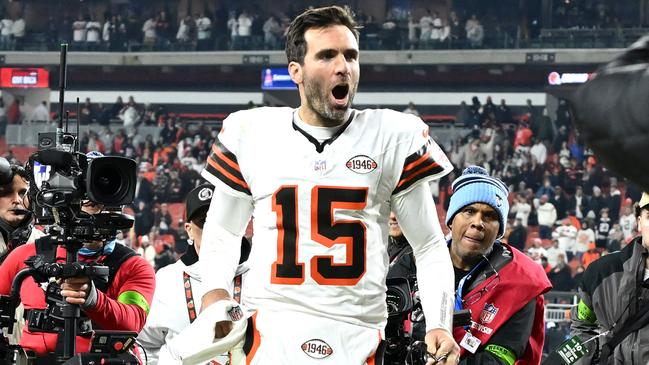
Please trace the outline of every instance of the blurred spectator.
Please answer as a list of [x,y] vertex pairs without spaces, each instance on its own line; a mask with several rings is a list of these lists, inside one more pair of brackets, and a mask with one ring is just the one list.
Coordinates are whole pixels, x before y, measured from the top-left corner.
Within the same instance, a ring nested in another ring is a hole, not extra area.
[[418,36],[417,30],[419,26],[419,25],[411,14],[409,14],[408,17],[408,21],[407,25],[408,33],[407,39],[408,43],[408,48],[412,50],[413,48],[414,50],[418,42]]
[[411,100],[408,104],[407,108],[403,110],[403,113],[411,114],[417,116],[419,116],[420,115],[418,111],[415,106],[415,105]]
[[172,225],[172,217],[168,209],[168,203],[161,203],[159,209],[154,211],[154,226],[159,227],[159,234],[163,235],[166,234],[171,234],[173,230]]
[[533,134],[532,130],[528,127],[528,123],[524,121],[521,121],[516,131],[515,139],[514,140],[513,147],[515,150],[520,146],[530,146],[531,144]]
[[575,248],[576,255],[580,263],[583,255],[588,249],[590,243],[595,241],[596,237],[595,233],[590,224],[588,220],[581,221],[581,228],[578,230]]
[[551,238],[552,228],[557,220],[556,208],[550,203],[547,195],[543,195],[539,200],[537,206],[535,202],[535,208],[537,212],[537,216],[539,228],[539,234],[540,238],[545,239]]
[[474,13],[469,20],[467,20],[465,27],[467,39],[471,48],[482,48],[484,37],[484,28],[480,22]]
[[507,104],[505,99],[501,99],[500,105],[496,108],[496,121],[499,123],[511,123],[513,119],[511,110]]
[[609,216],[613,222],[618,222],[620,215],[620,209],[622,200],[622,196],[621,192],[618,188],[617,179],[611,178],[608,196],[607,197],[607,206],[609,209]]
[[628,242],[631,239],[636,235],[637,224],[635,215],[630,205],[625,205],[623,209],[623,213],[619,220],[619,224],[620,224],[623,235],[624,241]]
[[445,34],[442,20],[437,11],[432,12],[432,28],[430,34],[430,41],[433,48],[440,48],[442,43],[446,40],[447,34]]
[[156,271],[164,267],[174,263],[176,259],[173,252],[170,247],[167,243],[163,243],[160,248],[160,252],[156,253],[154,260],[154,267]]
[[270,15],[263,25],[264,41],[265,49],[272,50],[278,49],[279,39],[282,33],[282,29],[279,23],[274,15]]
[[532,137],[533,144],[530,149],[530,153],[537,163],[542,165],[546,162],[547,156],[547,149],[544,144],[540,138]]
[[553,268],[557,266],[561,262],[568,263],[569,259],[566,253],[566,250],[561,247],[558,240],[553,238],[551,246],[548,248],[546,248],[546,256],[548,260],[549,265]]
[[80,113],[79,120],[82,125],[87,125],[96,122],[97,117],[96,114],[95,109],[91,102],[90,98],[86,98],[84,102],[80,108]]
[[608,241],[606,249],[609,253],[615,252],[621,250],[622,247],[626,245],[624,241],[624,238],[622,230],[619,224],[615,223],[609,232]]
[[158,50],[168,50],[170,42],[173,38],[174,34],[172,22],[169,18],[168,14],[164,9],[158,12],[155,23],[155,35],[156,39],[155,43]]
[[184,50],[194,50],[196,45],[196,23],[193,18],[189,13],[181,21],[176,35],[176,39],[180,48]]
[[201,51],[205,50],[209,50],[211,48],[212,32],[212,23],[210,18],[204,10],[200,15],[196,17],[197,37],[197,50]]
[[572,291],[575,287],[574,282],[572,278],[571,271],[570,267],[566,263],[564,255],[561,253],[559,253],[556,260],[558,262],[553,266],[552,270],[548,273],[548,277],[552,284],[554,291]]
[[532,209],[525,195],[526,194],[517,194],[517,198],[512,207],[510,211],[515,214],[515,219],[520,220],[523,227],[528,227],[528,221],[531,210]]
[[135,129],[139,122],[139,113],[136,106],[134,101],[131,96],[128,103],[123,107],[118,116],[123,122],[123,126],[127,133],[128,134],[134,134]]
[[12,49],[17,50],[22,50],[22,40],[24,39],[26,32],[26,24],[24,20],[19,14],[13,22],[11,27],[12,43]]
[[80,13],[76,21],[72,24],[73,32],[73,38],[72,36],[73,45],[76,45],[77,49],[81,49],[81,50],[85,49],[85,45],[87,33],[87,26],[86,28],[87,23],[86,19],[83,14]]
[[149,236],[142,236],[140,240],[140,247],[136,250],[140,255],[146,259],[149,264],[153,267],[155,267],[155,257],[156,253],[154,247],[150,241],[150,237],[155,234],[152,231]]
[[431,15],[431,11],[428,9],[426,9],[426,13],[420,18],[419,23],[420,34],[419,49],[426,49],[430,43],[431,35],[433,27],[433,19]]
[[581,263],[585,270],[592,262],[593,262],[601,257],[601,254],[597,251],[597,247],[595,243],[596,242],[590,242],[588,246],[588,251],[583,254]]
[[148,204],[144,200],[139,200],[136,205],[134,209],[134,231],[137,237],[146,236],[148,235],[154,225],[154,217],[152,212]]
[[99,49],[99,45],[101,40],[101,33],[102,29],[101,27],[101,23],[95,19],[94,15],[91,14],[88,21],[87,21],[85,26],[86,28],[86,45],[85,49],[89,51],[96,51]]
[[590,210],[588,211],[593,211],[597,217],[599,217],[603,209],[607,208],[607,204],[606,200],[602,195],[601,189],[597,186],[592,186],[592,196],[590,197],[589,206]]
[[111,117],[112,118],[118,118],[120,113],[124,107],[124,105],[123,100],[121,96],[118,96],[115,102],[110,109]]
[[141,167],[138,174],[136,186],[135,195],[136,200],[142,201],[148,204],[152,204],[154,197],[154,192],[152,183],[145,177],[146,170],[143,171]]
[[165,125],[160,132],[160,138],[163,145],[168,145],[177,143],[179,135],[179,129],[174,118],[168,117],[166,121]]
[[456,115],[456,123],[460,123],[464,125],[468,125],[470,122],[471,117],[471,113],[470,110],[465,101],[462,101],[460,105],[459,109]]
[[541,264],[541,259],[544,258],[547,260],[547,254],[546,250],[542,247],[542,240],[539,238],[534,238],[532,241],[532,246],[528,248],[526,252],[529,257],[534,261],[540,264]]
[[47,106],[47,101],[43,101],[35,107],[32,112],[31,119],[30,117],[31,122],[42,122],[46,123],[50,121],[50,115],[49,110]]
[[243,10],[237,19],[237,35],[235,39],[235,45],[234,49],[250,49],[252,41],[252,31],[253,19],[246,10]]
[[13,21],[5,11],[5,15],[0,22],[0,50],[7,50],[11,49],[12,45],[12,29]]
[[575,216],[580,219],[585,219],[586,215],[590,209],[590,202],[588,197],[583,194],[583,190],[581,186],[577,186],[575,193],[569,200],[568,207],[568,211],[575,212]]
[[[570,219],[566,218],[562,220],[562,224],[554,230],[553,235],[552,233],[553,243],[556,239],[557,247],[567,260],[571,260],[576,251],[576,243],[578,232],[577,228],[572,225]],[[551,265],[553,266],[557,265],[553,258],[548,257]]]
[[550,195],[550,201],[555,207],[557,211],[557,219],[563,219],[567,217],[567,212],[568,200],[564,192],[564,189],[559,185],[554,186],[554,193]]
[[238,46],[237,42],[238,34],[238,21],[235,12],[231,12],[228,19],[227,24],[229,30],[230,38],[230,45],[229,50],[233,50]]
[[549,199],[554,195],[554,189],[551,184],[549,177],[547,177],[547,176],[543,178],[543,182],[541,186],[536,190],[535,197],[539,200],[541,196],[546,195],[547,195]]
[[156,44],[157,40],[156,25],[159,18],[151,16],[151,17],[147,19],[144,23],[142,27],[143,39],[142,44],[143,42],[143,49],[150,51],[152,50]]
[[608,244],[609,233],[611,229],[612,223],[610,218],[608,215],[608,208],[603,208],[600,212],[600,216],[597,222],[596,240],[596,244],[598,248],[607,248]]
[[519,217],[514,220],[514,224],[508,238],[508,244],[518,249],[519,251],[524,252],[527,240],[528,234],[527,228],[522,225],[522,221]]
[[460,44],[460,41],[464,39],[464,28],[461,21],[457,15],[456,11],[450,11],[448,19],[447,24],[449,28],[449,36],[451,44]]

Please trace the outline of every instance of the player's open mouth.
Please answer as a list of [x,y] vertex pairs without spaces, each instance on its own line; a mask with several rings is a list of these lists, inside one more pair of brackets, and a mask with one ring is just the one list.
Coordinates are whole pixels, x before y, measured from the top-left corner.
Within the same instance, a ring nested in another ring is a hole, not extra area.
[[346,84],[339,84],[335,86],[332,90],[332,95],[336,103],[336,104],[343,105],[347,104],[347,102],[349,91],[349,84],[344,83]]

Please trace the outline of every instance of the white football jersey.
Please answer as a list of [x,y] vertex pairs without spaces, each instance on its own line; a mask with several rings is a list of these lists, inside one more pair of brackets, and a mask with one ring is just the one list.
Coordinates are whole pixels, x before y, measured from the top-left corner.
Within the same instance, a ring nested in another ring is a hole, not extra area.
[[254,308],[307,311],[316,315],[382,329],[387,315],[385,297],[388,262],[387,252],[388,222],[391,197],[404,193],[416,184],[441,177],[452,170],[452,165],[438,146],[428,135],[428,127],[417,117],[390,110],[354,110],[348,121],[333,137],[321,143],[294,124],[294,108],[259,108],[231,114],[224,122],[223,128],[212,148],[203,176],[216,186],[232,194],[246,195],[252,199],[254,232],[252,250],[247,263],[250,268],[243,285],[244,302]]

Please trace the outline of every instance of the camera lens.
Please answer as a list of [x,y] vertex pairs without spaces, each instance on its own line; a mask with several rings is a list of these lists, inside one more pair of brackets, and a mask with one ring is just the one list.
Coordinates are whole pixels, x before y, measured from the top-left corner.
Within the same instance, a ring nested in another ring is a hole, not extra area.
[[112,196],[119,192],[121,186],[124,179],[121,175],[119,170],[112,168],[107,166],[103,169],[97,174],[93,176],[93,183],[99,193],[101,191],[101,195]]

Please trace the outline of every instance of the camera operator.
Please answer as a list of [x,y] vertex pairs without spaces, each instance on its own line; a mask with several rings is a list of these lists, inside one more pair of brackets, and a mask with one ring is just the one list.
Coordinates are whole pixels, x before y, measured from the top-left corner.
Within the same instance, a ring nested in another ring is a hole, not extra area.
[[[15,248],[28,242],[33,242],[38,238],[43,236],[43,233],[33,227],[33,223],[32,214],[27,209],[30,204],[26,195],[29,185],[29,176],[26,170],[22,166],[14,164],[10,164],[5,158],[0,157],[0,265],[4,261],[8,254]],[[22,329],[24,325],[23,312],[23,307],[19,306],[16,310],[16,321],[12,333],[7,340],[12,344],[17,344],[20,340]]]
[[[159,270],[156,274],[156,281],[163,284],[156,288],[147,322],[137,338],[146,351],[149,365],[168,364],[172,356],[168,351],[169,341],[179,334],[193,322],[201,309],[201,298],[205,291],[203,287],[198,265],[203,228],[213,193],[214,186],[207,184],[203,184],[190,191],[186,199],[186,222],[184,227],[187,233],[189,246],[186,253],[175,263]],[[250,250],[250,245],[244,236],[242,243],[241,262],[246,260]],[[228,357],[224,355],[214,358],[220,363],[227,363]],[[239,278],[235,280],[235,286],[238,280],[240,288],[241,282]],[[237,275],[244,270],[241,265]]]
[[[621,250],[600,258],[589,265],[583,275],[583,279],[579,289],[580,302],[571,312],[571,334],[579,337],[588,349],[588,353],[576,363],[581,364],[646,364],[649,359],[649,350],[643,345],[649,337],[649,318],[647,318],[649,297],[649,258],[647,254],[649,246],[649,194],[644,192],[639,202],[634,208],[640,234]],[[595,340],[587,341],[597,336]]]
[[450,252],[455,272],[456,299],[455,310],[470,309],[472,324],[466,328],[458,327],[454,329],[454,338],[461,348],[461,364],[514,364],[517,360],[532,364],[540,363],[544,337],[543,294],[552,288],[542,268],[518,250],[498,240],[503,236],[509,208],[507,187],[503,182],[491,176],[481,167],[469,166],[452,184],[453,191],[445,222],[451,230]]
[[[138,256],[129,248],[117,243],[115,239],[110,240],[85,242],[78,255],[79,261],[87,264],[95,263],[107,266],[110,272],[107,283],[82,276],[56,281],[52,281],[42,286],[31,277],[25,278],[20,288],[20,299],[25,308],[25,316],[27,321],[20,344],[26,350],[34,351],[45,363],[54,362],[48,355],[61,353],[64,338],[60,335],[64,327],[63,320],[52,316],[47,317],[48,303],[67,301],[69,303],[80,305],[83,314],[79,321],[76,352],[88,352],[90,348],[90,329],[119,330],[139,332],[144,325],[154,291],[155,281],[153,269],[142,257]],[[44,256],[48,262],[65,262],[66,252],[64,248],[54,244],[49,237],[45,236],[31,243],[18,247],[10,253],[0,268],[0,294],[6,295],[10,293],[12,281],[18,272],[26,267],[25,260],[37,254]],[[85,200],[81,210],[92,215],[102,211],[104,206]],[[60,286],[60,295],[53,289]],[[88,154],[89,158],[96,156]],[[45,317],[49,319],[39,321]]]
[[32,242],[43,235],[41,231],[33,228],[31,212],[27,210],[29,203],[26,195],[29,185],[29,176],[26,170],[20,165],[11,164],[5,159],[0,156],[0,265],[9,253],[16,247],[28,242]]
[[389,264],[387,278],[405,278],[407,279],[416,276],[416,267],[412,249],[404,235],[400,227],[395,214],[391,212],[388,220],[389,228],[388,248]]

